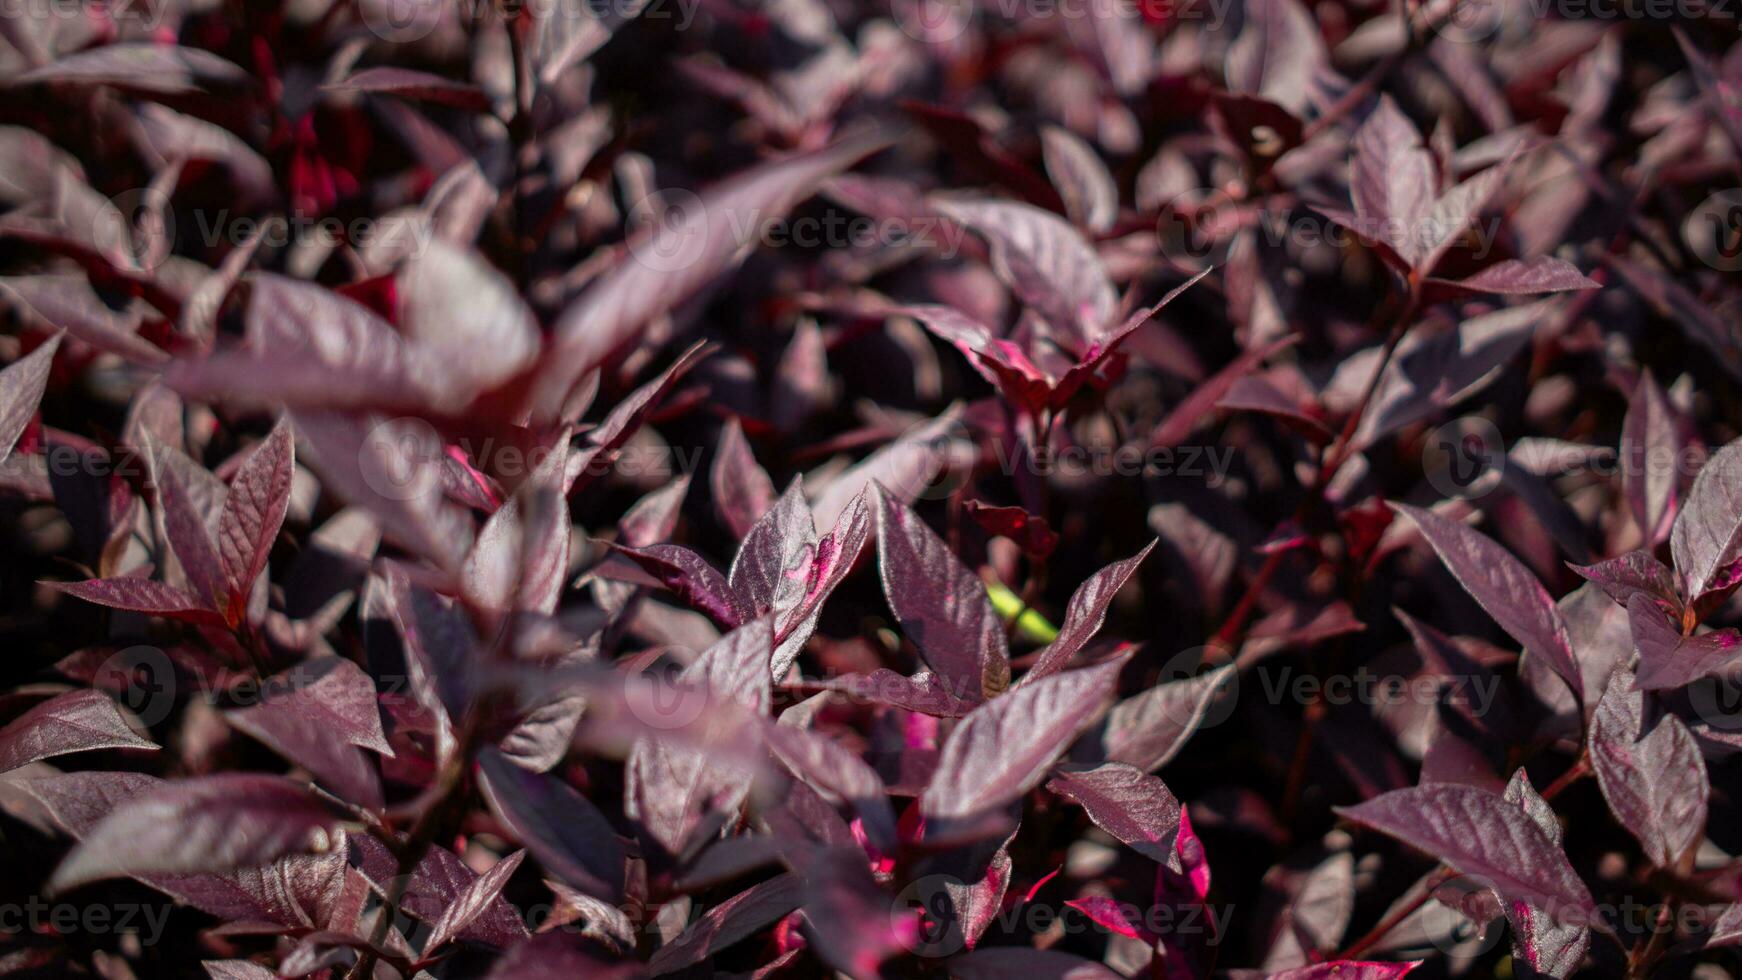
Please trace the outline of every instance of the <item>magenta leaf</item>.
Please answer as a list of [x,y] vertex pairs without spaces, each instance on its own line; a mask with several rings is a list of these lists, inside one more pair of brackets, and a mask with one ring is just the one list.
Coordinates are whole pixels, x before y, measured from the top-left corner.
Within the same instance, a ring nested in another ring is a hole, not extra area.
[[724,576],[701,556],[678,545],[656,544],[640,549],[613,544],[612,551],[625,557],[652,579],[653,584],[670,592],[681,602],[705,614],[719,626],[731,628],[753,617],[753,611]]
[[1588,566],[1571,566],[1574,571],[1601,589],[1623,607],[1630,606],[1635,596],[1643,597],[1679,620],[1683,611],[1674,572],[1646,551],[1637,550],[1611,559],[1607,559]]
[[1096,825],[1145,856],[1161,864],[1177,864],[1175,841],[1179,828],[1180,803],[1159,779],[1131,766],[1120,763],[1107,763],[1092,769],[1082,770],[1062,769],[1047,782],[1046,788],[1082,806]]
[[1681,456],[1679,421],[1663,393],[1649,373],[1644,372],[1633,394],[1624,420],[1620,441],[1623,483],[1634,518],[1649,544],[1656,545],[1668,536],[1676,514],[1681,488],[1678,466]]
[[744,539],[751,529],[773,505],[776,498],[775,488],[767,474],[755,460],[738,421],[734,417],[723,428],[710,475],[710,483],[716,510],[735,538]]
[[887,958],[916,948],[915,921],[878,886],[858,849],[828,848],[810,855],[800,870],[804,879],[804,910],[807,936],[812,939],[812,948],[825,962],[852,977],[879,976],[880,966]]
[[1118,203],[1117,189],[1112,176],[1090,146],[1070,131],[1056,126],[1046,126],[1041,132],[1043,155],[1048,175],[1059,192],[1071,221],[1091,232],[1100,233],[1109,230],[1117,217]]
[[746,531],[728,576],[730,588],[755,617],[775,613],[783,616],[804,599],[809,565],[816,555],[818,546],[810,509],[805,500],[799,480],[795,479],[785,492]]
[[63,860],[48,883],[51,891],[63,891],[96,880],[127,875],[220,871],[264,865],[293,852],[325,852],[333,848],[337,819],[307,787],[284,777],[239,773],[222,773],[166,783],[138,794],[108,813]]
[[1414,125],[1400,112],[1389,97],[1382,97],[1377,108],[1355,133],[1349,183],[1359,230],[1390,245],[1407,266],[1414,266],[1424,253],[1421,240],[1424,223],[1434,203],[1436,182],[1434,164]]
[[533,395],[534,415],[545,417],[554,415],[565,397],[585,373],[633,338],[649,321],[692,294],[742,258],[750,242],[744,239],[744,228],[775,219],[810,194],[827,178],[882,148],[883,138],[851,137],[827,148],[767,163],[739,175],[685,207],[675,221],[659,223],[653,231],[631,242],[628,254],[561,314],[555,325],[553,339],[536,377]]
[[[1512,928],[1514,957],[1538,973],[1563,980],[1582,963],[1590,942],[1590,930],[1582,925],[1561,925],[1527,902],[1513,901],[1506,906],[1506,915]],[[1519,806],[1557,845],[1562,842],[1563,830],[1551,807],[1535,792],[1522,768],[1515,771],[1505,790],[1504,800]]]
[[858,756],[827,736],[783,723],[766,725],[763,736],[773,754],[792,772],[831,802],[846,801],[858,813],[868,839],[882,851],[893,852],[898,844],[895,818],[889,804],[883,778]]
[[488,100],[484,92],[475,86],[455,81],[430,73],[394,67],[375,67],[350,74],[344,81],[326,87],[335,90],[386,94],[477,111],[488,108]]
[[1466,526],[1425,510],[1394,502],[1391,508],[1411,519],[1457,580],[1496,622],[1532,655],[1541,658],[1581,697],[1583,688],[1578,662],[1573,654],[1567,628],[1552,598],[1529,570],[1501,546]]
[[66,692],[36,706],[0,729],[0,773],[44,759],[70,753],[110,748],[156,749],[157,745],[135,733],[109,696],[99,691],[87,689]]
[[523,849],[498,861],[486,872],[461,890],[434,923],[433,932],[423,948],[427,951],[437,950],[460,935],[467,927],[497,901],[503,888],[524,859],[526,853]]
[[1197,676],[1164,683],[1118,703],[1109,711],[1101,738],[1106,760],[1125,763],[1145,772],[1154,772],[1173,758],[1202,723],[1213,703],[1235,678],[1234,668],[1230,665]]
[[119,609],[221,626],[223,620],[198,598],[166,584],[139,578],[115,578],[72,583],[44,583],[62,592],[93,603]]
[[1675,567],[1681,581],[1683,597],[1690,606],[1712,592],[1728,591],[1737,583],[1737,560],[1742,557],[1742,440],[1728,444],[1711,457],[1700,470],[1673,525],[1670,540]]
[[642,548],[667,542],[676,527],[690,483],[690,474],[684,474],[662,488],[646,495],[630,508],[619,522],[619,534],[621,542],[630,547]]
[[[921,812],[937,826],[935,833],[948,839],[951,823],[965,825],[1020,797],[1041,780],[1048,769],[1077,736],[1102,716],[1113,694],[1122,660],[1057,674],[991,700],[964,719],[946,740],[935,772],[920,799]],[[928,838],[935,830],[928,825]]]
[[[636,743],[626,768],[626,813],[641,823],[652,839],[674,854],[680,854],[708,813],[731,813],[745,797],[752,774],[698,748],[665,739],[642,739]],[[773,652],[773,619],[764,616],[736,629],[711,645],[678,678],[708,699],[734,703],[755,715],[766,715],[771,699],[770,663]],[[724,713],[716,718],[703,718],[703,725],[721,737],[729,737],[740,720]],[[752,728],[737,733],[747,738],[755,734]]]
[[1097,572],[1076,589],[1070,601],[1058,637],[1042,651],[1034,664],[1018,683],[1018,687],[1064,669],[1099,631],[1105,620],[1106,611],[1113,599],[1157,543],[1153,540],[1134,556],[1114,563]]
[[1394,980],[1409,973],[1421,965],[1421,961],[1405,962],[1363,962],[1339,960],[1302,967],[1269,974],[1265,980]]
[[1648,858],[1659,868],[1671,868],[1700,841],[1706,824],[1709,784],[1705,765],[1695,738],[1677,717],[1665,714],[1647,725],[1642,719],[1647,709],[1646,700],[1625,670],[1617,670],[1592,716],[1589,734],[1589,756],[1603,794],[1618,822],[1638,839]]
[[884,593],[902,628],[940,677],[963,692],[994,696],[1009,685],[1009,655],[1004,629],[979,579],[966,569],[937,535],[912,510],[880,489],[875,493],[879,512],[877,527],[879,560]]
[[318,473],[336,495],[370,512],[380,523],[386,537],[445,570],[457,570],[471,542],[472,526],[468,515],[445,497],[442,488],[442,461],[447,458],[438,436],[429,426],[412,419],[318,411],[293,411],[291,420],[313,454]]
[[1114,289],[1094,249],[1062,218],[1029,205],[1006,201],[938,200],[933,206],[948,217],[982,234],[989,242],[995,272],[1024,302],[1041,313],[1060,334],[1064,345],[1080,353],[1098,341],[1110,326],[1116,303]]
[[1508,259],[1492,265],[1473,275],[1460,280],[1427,279],[1426,286],[1429,291],[1442,291],[1447,294],[1480,293],[1507,295],[1529,295],[1602,288],[1602,284],[1590,279],[1564,260],[1548,256],[1538,256],[1528,260]]
[[211,610],[221,613],[228,605],[225,573],[206,517],[198,508],[179,467],[159,464],[156,471],[158,502],[168,542],[196,596]]
[[1588,889],[1569,864],[1558,842],[1517,806],[1486,790],[1458,784],[1438,783],[1391,791],[1357,806],[1334,808],[1341,816],[1380,831],[1436,857],[1457,870],[1492,888],[1505,901],[1524,901],[1539,908],[1556,921],[1569,924],[1596,925],[1596,910]]
[[499,751],[488,747],[478,757],[481,790],[493,813],[537,859],[547,873],[584,892],[614,901],[622,894],[625,856],[615,831],[594,804],[556,776],[530,772],[506,759]]
[[1720,674],[1742,656],[1742,634],[1734,629],[1722,629],[1684,636],[1665,616],[1658,604],[1639,592],[1628,602],[1633,644],[1639,655],[1637,684],[1641,690],[1661,690],[1678,688],[1704,677]]
[[46,387],[54,356],[60,345],[61,335],[57,334],[29,354],[0,371],[0,463],[7,459],[27,426],[36,413]]
[[241,609],[264,567],[287,511],[294,468],[294,447],[287,421],[280,420],[266,439],[251,453],[231,482],[220,521],[218,540],[219,557],[226,589],[223,611],[229,621],[241,622]]
[[675,972],[697,964],[778,921],[799,906],[804,897],[804,882],[796,875],[788,873],[768,879],[714,905],[673,940],[655,952],[648,965],[652,975],[659,976]]

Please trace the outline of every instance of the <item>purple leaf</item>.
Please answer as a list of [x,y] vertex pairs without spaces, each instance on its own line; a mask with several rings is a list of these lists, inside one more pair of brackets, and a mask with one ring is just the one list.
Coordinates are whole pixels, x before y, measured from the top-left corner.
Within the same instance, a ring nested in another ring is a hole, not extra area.
[[990,697],[1004,690],[1009,684],[1009,654],[1004,630],[980,580],[961,564],[945,543],[910,509],[878,488],[876,496],[879,513],[877,528],[881,576],[884,593],[903,630],[942,679],[960,690]]
[[947,469],[955,443],[965,434],[955,411],[951,410],[926,423],[916,426],[828,483],[813,500],[813,519],[816,527],[834,526],[860,495],[875,484],[881,487],[887,496],[905,503],[913,501]]
[[887,790],[881,777],[858,756],[824,735],[788,724],[765,725],[764,738],[773,754],[798,777],[831,801],[845,801],[853,807],[861,819],[867,838],[882,852],[893,853],[898,843],[895,819],[886,796]]
[[831,531],[817,542],[802,570],[802,589],[796,604],[776,620],[776,647],[771,673],[777,678],[783,677],[815,629],[822,604],[853,568],[870,537],[874,520],[865,493],[860,492],[840,515]]
[[342,82],[326,86],[330,90],[388,94],[476,111],[488,109],[488,98],[482,90],[473,85],[454,81],[438,75],[396,67],[375,67],[353,73]]
[[729,572],[729,586],[755,617],[773,612],[783,615],[804,599],[807,567],[817,552],[817,535],[799,480],[795,479],[786,492],[745,531],[742,543]]
[[1697,742],[1679,718],[1665,713],[1646,731],[1641,721],[1647,710],[1646,701],[1625,670],[1617,670],[1593,713],[1589,733],[1589,756],[1603,794],[1618,822],[1638,839],[1648,858],[1659,868],[1672,869],[1701,838],[1706,824],[1709,781]]
[[264,865],[284,855],[304,851],[322,853],[332,848],[337,819],[307,787],[284,777],[239,773],[223,773],[167,783],[138,794],[113,810],[65,857],[47,886],[57,893],[100,879],[139,874],[219,871]]
[[1018,687],[1062,670],[1067,666],[1100,629],[1104,622],[1107,609],[1116,595],[1157,543],[1153,540],[1136,555],[1109,565],[1094,574],[1073,593],[1057,638],[1041,651],[1035,663],[1018,683]]
[[1109,711],[1102,740],[1107,761],[1125,763],[1145,772],[1154,772],[1173,758],[1200,725],[1213,701],[1236,676],[1232,664],[1201,675],[1158,685],[1117,704]]
[[481,530],[462,572],[465,594],[484,609],[499,611],[516,609],[550,615],[556,611],[566,580],[569,559],[570,515],[561,487],[568,457],[568,440],[564,435],[539,464],[519,492],[494,512]]
[[161,465],[156,470],[158,502],[168,542],[195,593],[208,609],[222,613],[228,604],[224,570],[206,518],[198,509],[178,467]]
[[210,87],[239,85],[248,81],[248,75],[236,65],[205,50],[164,44],[139,42],[112,44],[93,48],[63,57],[57,61],[13,77],[10,81],[13,85],[53,83],[62,84],[110,85],[156,94],[183,94],[203,91]]
[[266,439],[245,460],[230,485],[221,516],[218,539],[219,557],[226,589],[225,604],[221,609],[229,621],[241,622],[244,605],[265,565],[288,508],[294,468],[294,446],[287,422],[281,419]]
[[341,498],[371,513],[380,523],[386,537],[447,571],[457,570],[472,538],[471,517],[443,494],[441,470],[446,455],[437,434],[429,426],[412,419],[318,411],[293,411],[292,421],[314,455],[316,468],[328,487]]
[[526,852],[522,850],[496,862],[488,871],[465,887],[444,910],[434,924],[432,935],[424,946],[426,952],[437,950],[460,935],[467,927],[497,901],[503,888],[524,859]]
[[1179,828],[1180,803],[1159,779],[1131,766],[1120,763],[1107,763],[1090,770],[1060,770],[1046,785],[1047,789],[1081,805],[1096,825],[1150,859],[1162,864],[1178,865],[1174,846]]
[[[920,799],[920,810],[947,840],[949,823],[965,823],[1021,797],[1044,777],[1047,770],[1083,730],[1100,718],[1113,694],[1123,661],[1114,661],[1055,675],[993,699],[965,718],[945,741],[937,768]],[[928,825],[928,838],[935,831]]]
[[858,848],[831,848],[811,854],[799,870],[803,876],[806,934],[817,957],[853,978],[881,976],[880,964],[889,957],[916,948],[914,924],[877,884]]
[[1073,223],[1098,234],[1107,231],[1117,218],[1118,202],[1117,189],[1112,176],[1092,148],[1079,137],[1067,130],[1056,126],[1045,126],[1041,132],[1043,156],[1048,175],[1059,192]]
[[109,696],[99,691],[87,689],[64,693],[38,705],[0,729],[0,773],[48,758],[71,753],[110,748],[156,749],[157,745],[135,733]]
[[628,254],[561,314],[553,329],[553,343],[542,360],[533,391],[534,416],[551,418],[578,381],[614,351],[628,343],[649,321],[690,296],[742,258],[750,242],[743,240],[743,229],[776,219],[811,193],[828,178],[883,147],[882,137],[853,137],[828,148],[767,163],[732,178],[685,208],[675,222],[661,222],[651,233],[631,241]]
[[1682,610],[1674,572],[1648,552],[1637,550],[1612,559],[1607,559],[1588,566],[1571,566],[1574,571],[1597,586],[1623,607],[1630,606],[1634,596],[1642,596],[1679,620]]
[[413,258],[397,271],[394,290],[400,301],[397,326],[419,355],[430,360],[441,377],[443,406],[453,411],[476,394],[508,381],[534,362],[539,353],[539,331],[536,319],[519,296],[512,281],[477,255],[436,239],[416,251]]
[[1727,445],[1707,461],[1696,476],[1685,503],[1676,517],[1671,531],[1671,550],[1686,602],[1691,606],[1708,594],[1732,589],[1742,573],[1742,486],[1742,439]]
[[492,812],[538,860],[547,873],[584,892],[613,901],[620,900],[623,886],[625,855],[615,830],[593,804],[556,776],[530,772],[514,764],[494,748],[486,748],[478,757],[481,790]]
[[1412,520],[1462,586],[1504,630],[1533,655],[1540,658],[1568,683],[1575,695],[1580,695],[1583,687],[1577,660],[1573,655],[1566,625],[1547,591],[1528,569],[1500,545],[1462,524],[1421,509],[1394,502],[1392,508]]
[[1041,313],[1062,334],[1061,341],[1079,353],[1103,338],[1116,307],[1115,292],[1096,252],[1073,227],[1053,214],[1028,205],[1007,201],[938,200],[933,204],[939,212],[985,236],[990,243],[993,266],[1002,280],[1027,304]]
[[1483,293],[1506,295],[1528,295],[1602,288],[1602,284],[1588,278],[1567,262],[1550,256],[1540,256],[1527,260],[1504,260],[1462,280],[1427,279],[1425,284],[1430,291],[1443,291],[1450,294]]
[[[669,739],[644,739],[636,743],[626,768],[627,815],[641,822],[655,841],[679,855],[707,812],[732,812],[743,802],[752,774],[694,747],[678,744]],[[759,717],[767,713],[771,698],[770,662],[773,651],[772,619],[763,616],[721,637],[681,673],[680,679],[711,699],[733,702]],[[725,715],[703,722],[724,738],[739,719]],[[750,738],[755,730],[744,730],[741,736]]]
[[714,905],[672,941],[654,953],[648,965],[652,976],[662,976],[701,963],[719,952],[777,922],[799,906],[804,894],[804,881],[795,874],[786,873],[764,881]]
[[710,474],[710,483],[716,508],[727,528],[735,538],[743,539],[775,502],[776,492],[771,480],[754,458],[737,419],[733,418],[724,425]]
[[1419,132],[1388,96],[1383,96],[1377,108],[1355,133],[1349,184],[1357,218],[1363,231],[1390,245],[1407,265],[1414,266],[1424,253],[1421,237],[1426,217],[1433,206],[1436,183],[1433,159],[1421,143]]
[[29,354],[0,371],[0,462],[4,462],[10,455],[18,440],[36,413],[45,390],[53,360],[62,336],[57,334]]
[[114,578],[72,583],[49,582],[45,584],[62,592],[90,602],[114,608],[221,626],[224,622],[199,599],[164,583],[138,578]]
[[1339,960],[1269,974],[1265,980],[1394,980],[1407,974],[1421,965],[1421,961],[1403,962],[1363,962]]
[[733,628],[753,617],[753,612],[729,583],[706,559],[681,546],[658,543],[641,549],[612,544],[613,551],[626,557],[659,586],[673,593],[682,603],[705,614],[722,628]]
[[1620,449],[1623,483],[1630,508],[1648,546],[1655,546],[1668,536],[1675,517],[1681,488],[1678,470],[1681,454],[1678,419],[1664,394],[1648,372],[1643,372],[1630,401],[1620,437]]
[[642,548],[666,542],[675,530],[690,483],[690,475],[685,473],[662,488],[646,495],[628,510],[618,524],[620,541],[629,547]]
[[[1582,925],[1565,926],[1557,923],[1529,903],[1515,900],[1507,905],[1506,914],[1513,931],[1514,956],[1539,974],[1563,979],[1579,966],[1589,946],[1589,929]],[[1502,797],[1508,802],[1517,805],[1557,844],[1561,843],[1563,830],[1551,807],[1535,792],[1522,768],[1515,771]]]
[[1665,615],[1657,603],[1641,593],[1629,600],[1628,607],[1633,643],[1638,653],[1638,687],[1643,690],[1662,690],[1678,688],[1704,677],[1722,673],[1742,655],[1742,634],[1734,629],[1724,629],[1684,636]]
[[1540,908],[1556,921],[1572,924],[1595,924],[1597,915],[1588,889],[1572,868],[1558,843],[1517,806],[1486,790],[1458,784],[1438,783],[1391,791],[1353,807],[1334,808],[1339,815],[1382,832],[1441,859],[1446,864],[1494,889],[1504,901],[1525,901]]

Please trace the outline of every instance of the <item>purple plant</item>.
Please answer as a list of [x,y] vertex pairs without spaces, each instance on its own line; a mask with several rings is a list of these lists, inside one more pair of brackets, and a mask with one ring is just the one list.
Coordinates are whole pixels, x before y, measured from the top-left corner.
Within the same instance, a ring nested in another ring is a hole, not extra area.
[[811,0],[25,1],[0,18],[0,307],[0,469],[10,653],[0,717],[0,976],[407,978],[637,976],[1072,978],[1729,977],[1742,936],[1742,849],[1731,757],[1742,745],[1742,427],[1731,391],[1742,375],[1742,48],[1722,13],[1558,2]]

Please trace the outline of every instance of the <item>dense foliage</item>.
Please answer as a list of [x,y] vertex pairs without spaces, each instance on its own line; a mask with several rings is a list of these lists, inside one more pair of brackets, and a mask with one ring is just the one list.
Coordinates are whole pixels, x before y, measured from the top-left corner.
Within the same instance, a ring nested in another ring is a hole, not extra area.
[[17,0],[0,15],[0,511],[6,651],[0,723],[0,975],[125,978],[745,976],[1131,977],[1729,976],[1742,935],[1739,811],[1742,465],[1742,44],[1725,7],[1523,0],[143,0]]

